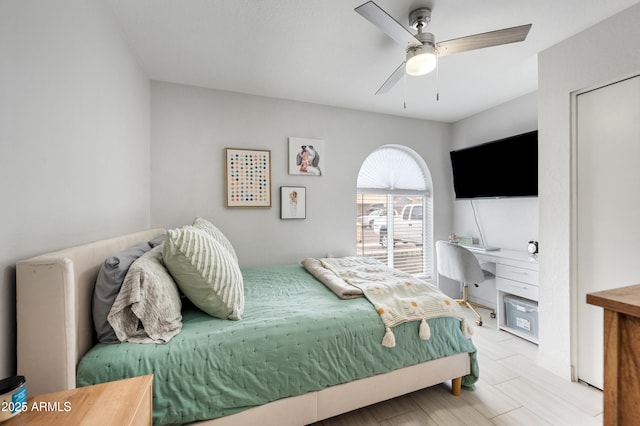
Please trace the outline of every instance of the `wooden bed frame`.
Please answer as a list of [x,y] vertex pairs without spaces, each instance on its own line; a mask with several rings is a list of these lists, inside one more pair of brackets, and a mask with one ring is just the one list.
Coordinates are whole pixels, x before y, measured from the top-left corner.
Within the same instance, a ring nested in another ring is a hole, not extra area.
[[[98,272],[107,257],[137,243],[150,240],[163,233],[165,229],[151,229],[57,251],[17,262],[16,304],[17,320],[17,372],[28,379],[28,396],[76,388],[76,368],[81,358],[96,342],[91,310],[93,289]],[[215,426],[253,424],[301,425],[308,424],[443,382],[452,380],[452,394],[460,395],[461,378],[470,372],[470,354],[462,353],[451,356],[313,392],[276,401],[232,415],[199,423]]]

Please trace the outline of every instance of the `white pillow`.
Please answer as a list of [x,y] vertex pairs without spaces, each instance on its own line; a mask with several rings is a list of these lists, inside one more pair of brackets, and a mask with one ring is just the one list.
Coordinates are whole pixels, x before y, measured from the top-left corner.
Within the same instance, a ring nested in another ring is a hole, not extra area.
[[196,217],[193,222],[193,226],[204,231],[225,248],[226,248],[236,261],[238,261],[237,255],[231,243],[228,239],[217,227],[207,220],[200,217]]
[[236,260],[225,247],[204,231],[191,226],[169,230],[164,244],[163,257],[165,265],[186,297],[196,306],[208,314],[217,318],[239,320],[244,310],[244,294],[243,279],[240,269]]

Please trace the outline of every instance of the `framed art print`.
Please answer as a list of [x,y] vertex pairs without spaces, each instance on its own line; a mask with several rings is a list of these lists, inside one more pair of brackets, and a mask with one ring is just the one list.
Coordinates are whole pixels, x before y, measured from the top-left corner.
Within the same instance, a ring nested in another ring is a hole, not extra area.
[[281,206],[280,211],[281,215],[281,219],[306,219],[306,187],[281,186],[280,189]]
[[271,159],[269,150],[258,150],[227,148],[225,158],[226,203],[226,207],[259,207],[266,208],[271,207]]
[[326,162],[325,157],[325,144],[323,140],[303,138],[293,137],[289,137],[289,175],[321,176],[324,171],[324,167]]

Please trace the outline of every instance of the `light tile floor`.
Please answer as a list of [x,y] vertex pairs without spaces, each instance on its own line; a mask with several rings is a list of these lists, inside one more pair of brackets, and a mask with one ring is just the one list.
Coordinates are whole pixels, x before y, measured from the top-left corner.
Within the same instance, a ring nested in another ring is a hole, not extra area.
[[487,311],[482,311],[484,327],[476,327],[473,339],[478,351],[480,378],[474,391],[463,391],[461,397],[451,396],[449,383],[432,387],[319,422],[315,426],[412,426],[435,425],[443,426],[474,425],[533,426],[537,425],[560,426],[579,426],[602,425],[602,395],[600,391],[582,384],[569,382],[538,366],[536,361],[538,352],[536,345],[506,332],[497,330],[495,319],[490,319]]

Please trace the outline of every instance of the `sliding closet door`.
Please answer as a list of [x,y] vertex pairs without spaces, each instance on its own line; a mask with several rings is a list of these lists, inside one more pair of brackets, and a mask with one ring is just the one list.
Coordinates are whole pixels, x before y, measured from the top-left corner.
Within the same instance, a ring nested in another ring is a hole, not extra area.
[[576,239],[575,248],[577,281],[577,371],[579,379],[601,389],[603,384],[603,309],[585,304],[586,293],[640,283],[640,77],[635,77],[577,96],[576,173]]

